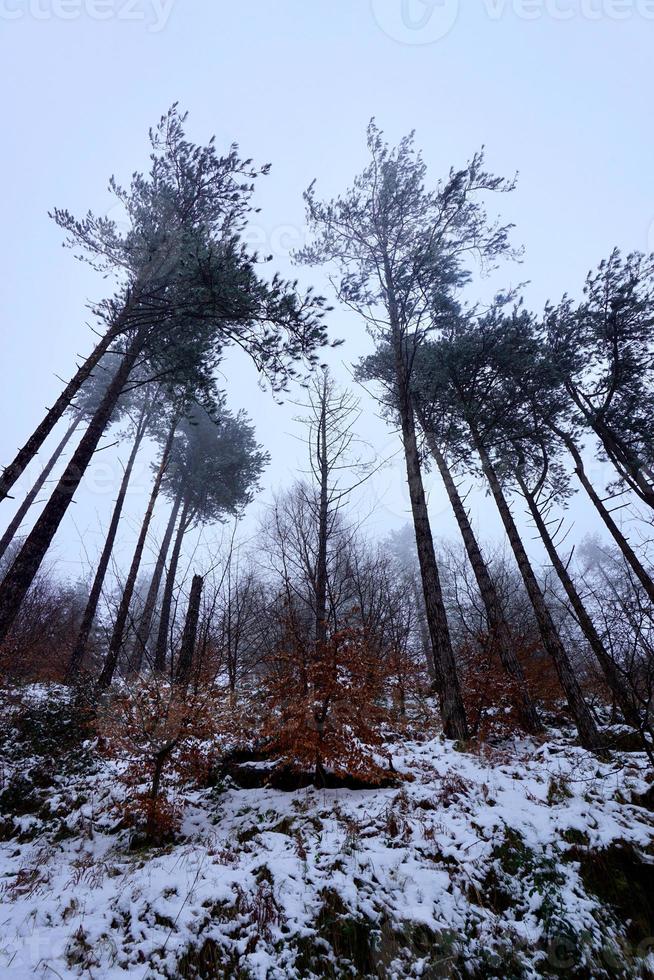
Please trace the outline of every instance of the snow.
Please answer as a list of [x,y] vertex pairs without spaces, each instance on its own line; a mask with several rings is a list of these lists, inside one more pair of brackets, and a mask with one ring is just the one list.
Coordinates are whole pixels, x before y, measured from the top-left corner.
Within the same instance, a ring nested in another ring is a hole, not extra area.
[[[648,788],[646,760],[641,754],[615,755],[600,761],[554,731],[545,743],[524,739],[462,752],[435,729],[420,738],[412,731],[388,741],[396,771],[408,778],[396,789],[279,791],[272,788],[208,790],[180,786],[177,797],[185,816],[176,844],[130,851],[128,830],[115,830],[121,797],[120,764],[106,761],[92,770],[66,776],[51,794],[50,808],[66,807],[69,836],[49,832],[38,816],[24,815],[15,822],[20,832],[0,843],[0,972],[8,980],[37,977],[168,978],[179,976],[181,956],[209,940],[249,976],[263,980],[311,976],[295,963],[304,944],[313,942],[333,964],[342,953],[321,942],[317,923],[326,902],[337,896],[349,915],[375,931],[374,956],[383,977],[425,976],[429,952],[415,927],[425,927],[429,937],[455,937],[454,947],[471,965],[496,950],[502,957],[510,947],[519,956],[524,976],[540,976],[543,958],[558,955],[547,945],[567,930],[586,939],[587,954],[608,961],[605,946],[624,947],[626,937],[617,918],[585,889],[576,860],[565,860],[568,831],[586,835],[590,848],[601,849],[621,840],[647,855],[654,855],[654,825],[650,811],[627,802]],[[516,865],[502,879],[513,895],[505,910],[488,902],[489,872],[503,873],[498,861],[507,840],[514,841]]]

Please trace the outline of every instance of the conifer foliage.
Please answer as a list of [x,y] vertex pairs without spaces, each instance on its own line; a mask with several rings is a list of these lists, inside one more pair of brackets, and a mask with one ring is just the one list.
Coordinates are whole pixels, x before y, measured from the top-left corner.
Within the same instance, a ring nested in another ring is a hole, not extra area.
[[[517,257],[509,224],[489,216],[490,203],[515,185],[487,169],[483,151],[433,184],[412,134],[391,148],[373,120],[367,131],[368,164],[339,197],[321,203],[313,183],[304,196],[313,239],[295,258],[330,268],[337,298],[373,342],[353,370],[366,395],[342,386],[320,356],[329,345],[326,299],[273,272],[245,245],[256,182],[269,168],[186,138],[187,117],[174,105],[150,133],[150,168],[111,188],[125,216],[124,228],[103,217],[52,212],[71,246],[111,282],[111,293],[94,305],[100,340],[0,478],[8,525],[0,537],[0,668],[8,684],[36,680],[52,686],[63,704],[84,705],[85,753],[106,756],[122,785],[121,820],[137,843],[162,844],[181,832],[185,794],[249,785],[396,787],[404,777],[392,758],[406,734],[439,718],[443,747],[465,751],[526,733],[537,746],[558,726],[579,753],[605,754],[627,736],[645,761],[654,762],[654,576],[647,532],[654,503],[653,383],[654,258],[614,251],[579,285],[579,293],[535,313],[514,289],[478,304],[476,275]],[[120,447],[112,508],[86,580],[64,583],[50,549],[72,503],[84,493],[84,475],[107,435]],[[228,361],[233,350],[243,352],[263,387],[292,399],[304,458],[289,484],[264,499],[259,496],[270,455],[241,404]],[[387,537],[370,529],[380,513],[366,492],[379,474],[408,488],[411,528]],[[389,459],[380,459],[362,437],[367,412],[379,410],[399,441]],[[605,539],[573,546],[569,515],[576,493],[581,493]],[[424,478],[430,473],[442,489],[461,542],[444,542]],[[5,499],[18,493],[20,475],[43,447],[46,460],[12,513]],[[503,546],[487,541],[480,515],[482,493],[496,512]],[[410,832],[395,812],[387,814],[391,836]],[[436,797],[439,806],[466,783],[460,776]],[[147,489],[131,495],[141,462]]]

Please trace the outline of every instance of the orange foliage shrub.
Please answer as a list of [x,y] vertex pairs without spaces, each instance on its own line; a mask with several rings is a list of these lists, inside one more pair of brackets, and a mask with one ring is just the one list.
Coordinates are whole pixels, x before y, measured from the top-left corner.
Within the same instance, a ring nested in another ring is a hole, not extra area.
[[[166,795],[170,781],[167,774],[172,771],[178,780],[198,777],[208,766],[206,742],[215,735],[216,720],[212,710],[215,694],[213,688],[205,687],[190,690],[157,676],[138,679],[110,695],[100,714],[99,728],[107,753],[129,761],[123,779],[130,791],[123,810],[130,821],[144,824],[149,839],[168,836],[178,824],[180,813]],[[149,787],[143,790],[143,775],[148,775]]]
[[[524,729],[520,709],[520,684],[507,674],[487,635],[483,635],[461,646],[456,654],[462,669],[462,690],[468,718],[472,734],[483,738],[511,735]],[[516,638],[518,660],[522,665],[528,690],[533,700],[547,709],[552,710],[562,697],[562,690],[553,664],[550,658],[543,653],[538,643]]]
[[352,775],[364,781],[374,781],[388,773],[375,762],[374,751],[381,743],[381,726],[387,715],[385,704],[386,680],[378,657],[369,650],[359,630],[348,627],[333,633],[322,647],[302,648],[297,643],[275,653],[264,681],[266,712],[262,730],[274,753],[283,761],[296,769],[314,771],[317,785],[323,784],[326,768],[338,775]]

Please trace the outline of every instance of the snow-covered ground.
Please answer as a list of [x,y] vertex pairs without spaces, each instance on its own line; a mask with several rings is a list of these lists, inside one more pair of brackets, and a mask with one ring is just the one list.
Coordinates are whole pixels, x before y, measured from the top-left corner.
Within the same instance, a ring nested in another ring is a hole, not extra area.
[[[8,816],[6,792],[0,822],[0,976],[9,980],[37,977],[147,978],[206,977],[298,978],[319,977],[647,977],[647,919],[629,924],[622,900],[646,906],[654,858],[654,818],[649,809],[631,802],[650,788],[644,755],[617,753],[600,762],[559,733],[542,742],[524,739],[462,751],[428,728],[395,735],[388,743],[395,770],[407,778],[396,789],[279,791],[269,788],[241,789],[229,784],[209,789],[180,788],[176,799],[185,814],[176,842],[163,847],[134,849],[117,813],[124,791],[117,761],[64,766],[48,789],[45,809]],[[4,751],[1,790],[15,785],[19,754],[9,744]]]

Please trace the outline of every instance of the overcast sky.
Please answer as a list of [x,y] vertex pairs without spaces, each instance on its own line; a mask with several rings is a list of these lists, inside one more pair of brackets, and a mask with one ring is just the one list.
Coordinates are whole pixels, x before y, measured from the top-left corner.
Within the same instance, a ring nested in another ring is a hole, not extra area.
[[[525,298],[536,309],[567,290],[578,295],[586,272],[616,245],[626,250],[654,248],[654,130],[651,113],[654,0],[470,0],[464,5],[451,0],[241,0],[0,0],[0,63],[4,81],[0,264],[4,276],[0,297],[0,462],[8,463],[73,371],[75,354],[86,354],[93,345],[86,302],[103,297],[108,285],[61,247],[61,233],[46,215],[55,204],[79,213],[111,209],[106,179],[113,173],[122,181],[147,164],[147,130],[174,101],[190,111],[189,135],[201,143],[215,132],[219,148],[237,140],[244,154],[274,167],[261,183],[252,241],[274,255],[277,269],[327,289],[320,271],[293,270],[287,252],[304,241],[302,191],[314,177],[326,196],[340,192],[365,163],[365,126],[373,114],[393,143],[413,128],[434,180],[486,144],[489,167],[504,175],[519,171],[518,190],[498,203],[526,252],[522,266],[505,266],[499,281],[504,285],[530,279]],[[272,491],[290,483],[303,456],[292,405],[279,406],[258,389],[253,371],[240,360],[224,376],[231,407],[247,409],[272,459],[261,498],[249,518],[251,527]],[[68,576],[84,572],[97,554],[128,449],[124,446],[101,453],[56,539],[55,557]],[[404,525],[410,516],[399,459],[371,480],[357,505],[376,535]],[[370,342],[354,316],[336,307],[329,320],[331,334],[347,341],[330,360],[340,381],[348,383],[348,365],[369,349]],[[361,433],[384,459],[398,450],[397,438],[375,417],[375,404],[364,395]],[[147,456],[133,484],[120,555],[129,555],[148,490]],[[427,477],[435,535],[455,537],[455,527],[436,477]],[[469,498],[482,538],[502,539],[492,504],[479,492]],[[575,538],[597,527],[581,497],[571,507]],[[12,506],[4,503],[1,524],[9,520]]]

